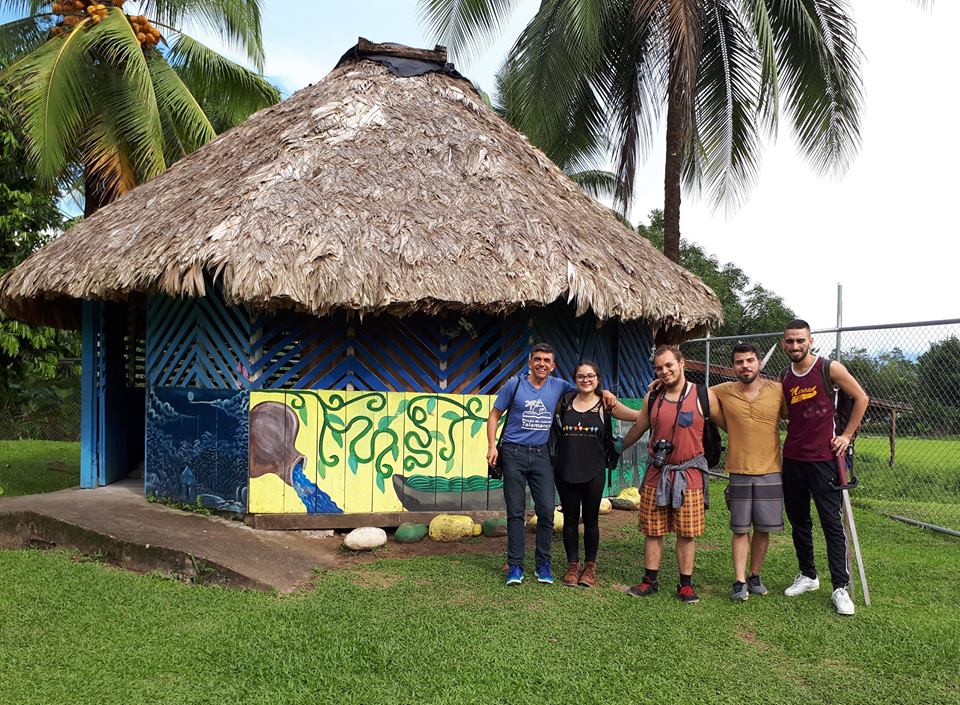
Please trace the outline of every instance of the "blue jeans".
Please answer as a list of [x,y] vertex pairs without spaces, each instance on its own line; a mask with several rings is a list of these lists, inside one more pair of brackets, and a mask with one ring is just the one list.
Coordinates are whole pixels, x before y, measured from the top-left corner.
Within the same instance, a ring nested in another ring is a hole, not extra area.
[[510,443],[502,443],[503,490],[507,513],[507,561],[510,566],[523,566],[525,553],[524,516],[526,501],[525,486],[529,485],[537,517],[535,558],[537,566],[550,563],[551,558],[555,489],[553,468],[550,462],[547,446],[527,446]]

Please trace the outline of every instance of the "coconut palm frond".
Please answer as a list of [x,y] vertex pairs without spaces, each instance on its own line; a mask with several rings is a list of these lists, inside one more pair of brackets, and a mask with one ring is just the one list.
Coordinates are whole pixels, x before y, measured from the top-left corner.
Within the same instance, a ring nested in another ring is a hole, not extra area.
[[4,75],[4,79],[13,89],[12,97],[24,123],[24,129],[29,141],[29,153],[41,180],[52,185],[66,169],[75,150],[87,130],[94,111],[93,95],[88,89],[87,79],[93,68],[86,35],[75,28],[73,32],[50,40],[12,66]]
[[[101,119],[92,123],[80,148],[85,164],[85,174],[80,176],[80,184],[85,182],[84,176],[93,178],[99,188],[105,193],[110,194],[115,198],[129,191],[139,183],[136,167],[130,157],[129,151],[126,146],[126,136],[115,120],[109,119]],[[115,90],[122,90],[122,86],[117,86]],[[114,91],[105,91],[107,95]]]
[[110,93],[105,103],[111,119],[115,121],[130,150],[130,157],[140,178],[148,179],[163,171],[166,166],[163,156],[163,135],[156,95],[150,70],[145,55],[130,23],[120,8],[111,8],[106,18],[87,32],[92,52],[105,64],[114,68],[106,85]]
[[[623,186],[613,172],[601,170],[585,170],[587,171],[567,172],[568,177],[590,196],[597,200],[606,199],[613,199],[617,202],[622,202],[623,194]],[[621,211],[614,209],[618,214],[623,215]]]
[[6,67],[16,62],[25,55],[41,46],[49,37],[49,30],[53,23],[49,17],[32,15],[27,17],[9,22],[0,25],[0,67]]
[[761,78],[759,92],[759,101],[756,112],[762,126],[771,136],[775,136],[780,107],[779,82],[774,33],[767,2],[763,0],[748,0],[741,5],[745,20],[749,25],[756,42],[761,70]]
[[627,2],[619,8],[620,12],[609,24],[609,31],[604,41],[609,77],[604,89],[603,102],[612,135],[613,159],[617,180],[624,187],[618,199],[618,210],[627,213],[631,201],[638,159],[648,153],[651,146],[667,90],[668,72],[667,48],[659,28],[660,17],[652,16],[635,16]]
[[465,63],[477,56],[497,38],[508,21],[519,0],[420,0],[418,13],[420,21],[426,25],[428,34],[447,47],[454,56]]
[[605,25],[607,3],[594,0],[556,0],[544,4],[515,44],[505,68],[503,85],[511,114],[510,121],[550,156],[552,160],[566,168],[576,170],[590,169],[605,152],[607,147],[604,113],[598,92],[603,55],[602,29]]
[[188,35],[180,33],[170,41],[166,59],[205,110],[210,110],[212,106],[228,127],[237,124],[252,113],[279,101],[279,90],[259,75],[225,58]]
[[194,21],[200,26],[218,35],[228,47],[241,50],[259,72],[263,69],[264,51],[261,38],[261,10],[259,0],[148,0],[143,6],[145,14],[154,18],[161,24],[178,27],[187,21]]
[[792,121],[800,151],[819,172],[844,171],[857,151],[860,143],[860,116],[863,100],[860,73],[861,54],[857,46],[855,25],[842,4],[829,0],[780,0],[770,3],[771,24],[774,30],[785,107]]
[[165,133],[171,128],[175,131],[181,151],[171,160],[169,135],[165,140],[167,145],[165,161],[170,164],[180,157],[195,150],[215,137],[216,133],[213,126],[194,96],[178,74],[163,57],[156,52],[148,52],[147,62],[153,82],[158,108],[164,122]]
[[0,0],[0,14],[5,16],[29,14],[34,15],[39,13],[50,5],[50,0]]
[[762,67],[747,29],[735,11],[723,0],[715,0],[704,13],[703,32],[703,49],[698,74],[693,125],[696,149],[685,162],[685,182],[702,184],[715,205],[738,206],[756,181],[761,144],[755,114],[762,82]]

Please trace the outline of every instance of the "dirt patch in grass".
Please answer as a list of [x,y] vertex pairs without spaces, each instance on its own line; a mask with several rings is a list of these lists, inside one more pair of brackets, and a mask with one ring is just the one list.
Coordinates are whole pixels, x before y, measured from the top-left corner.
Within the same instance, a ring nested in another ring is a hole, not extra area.
[[352,581],[356,586],[364,588],[385,589],[391,588],[402,580],[401,576],[383,570],[367,569],[366,570],[358,571],[353,576]]
[[759,649],[760,650],[765,651],[770,649],[770,645],[766,642],[758,638],[756,634],[752,631],[747,629],[737,629],[736,633],[739,638],[746,643]]

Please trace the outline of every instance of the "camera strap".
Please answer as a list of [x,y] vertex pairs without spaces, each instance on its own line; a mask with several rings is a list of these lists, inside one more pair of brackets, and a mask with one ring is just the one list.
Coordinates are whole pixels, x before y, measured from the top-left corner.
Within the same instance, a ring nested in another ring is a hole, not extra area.
[[[688,393],[690,386],[690,382],[685,382],[684,388],[677,402],[677,407],[673,424],[671,431],[670,442],[673,445],[677,425],[682,404]],[[659,397],[657,407],[657,418],[659,422],[661,408],[666,395],[666,389],[662,389],[662,393]]]

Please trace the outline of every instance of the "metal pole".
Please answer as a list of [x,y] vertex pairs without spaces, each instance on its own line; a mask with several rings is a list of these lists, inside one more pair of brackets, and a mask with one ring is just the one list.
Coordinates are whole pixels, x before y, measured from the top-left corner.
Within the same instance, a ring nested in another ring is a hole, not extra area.
[[[857,563],[864,603],[867,607],[871,604],[864,565],[851,503],[849,497],[848,483],[849,473],[846,456],[838,455],[836,459],[839,485],[842,494],[843,516],[844,530],[848,540],[848,544],[852,542],[855,558]],[[847,552],[847,568],[850,579],[849,586],[852,598],[854,594],[854,583],[849,548]]]
[[708,331],[705,338],[705,386],[710,387],[710,353],[711,349],[710,342],[710,332]]
[[849,523],[850,534],[853,544],[855,557],[857,562],[864,603],[866,606],[870,606],[871,602],[866,577],[865,570],[857,532],[852,508],[847,489],[843,489],[842,494],[846,517]]
[[842,314],[843,303],[842,302],[842,283],[837,283],[837,304],[836,327],[835,359],[840,362],[841,356],[841,340]]

